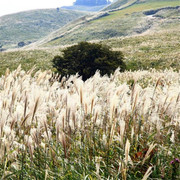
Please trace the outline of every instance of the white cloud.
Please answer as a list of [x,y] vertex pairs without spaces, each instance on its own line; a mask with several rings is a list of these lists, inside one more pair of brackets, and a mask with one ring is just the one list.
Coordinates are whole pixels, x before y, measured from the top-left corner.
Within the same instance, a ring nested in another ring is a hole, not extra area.
[[76,0],[0,0],[0,16],[7,14],[13,13],[21,11],[36,9],[49,8],[54,8],[67,5],[72,5],[72,3]]

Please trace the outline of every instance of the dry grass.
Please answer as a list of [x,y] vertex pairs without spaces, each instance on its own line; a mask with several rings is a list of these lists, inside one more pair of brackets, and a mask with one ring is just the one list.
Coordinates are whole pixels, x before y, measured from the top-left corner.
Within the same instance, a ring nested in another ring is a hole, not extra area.
[[105,76],[101,78],[98,72],[91,78],[84,82],[76,76],[72,76],[68,79],[63,78],[61,82],[56,81],[53,74],[49,71],[42,72],[38,70],[32,78],[32,71],[24,72],[19,68],[11,73],[7,70],[5,75],[0,78],[0,177],[6,179],[85,179],[142,179],[153,178],[178,179],[179,157],[180,99],[180,92],[179,88],[180,84],[180,72],[173,72],[172,70],[158,71],[153,70],[149,71],[145,71],[127,72],[121,73],[117,70],[110,78]]

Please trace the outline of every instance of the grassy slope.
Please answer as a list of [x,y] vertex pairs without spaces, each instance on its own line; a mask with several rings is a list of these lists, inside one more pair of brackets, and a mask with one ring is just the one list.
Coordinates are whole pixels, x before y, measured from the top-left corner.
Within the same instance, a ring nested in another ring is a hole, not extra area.
[[[151,19],[142,18],[140,22],[136,26],[133,30],[138,32],[142,31],[144,27],[144,23],[149,24],[153,21],[153,26],[150,30],[146,30],[138,35],[129,36],[125,37],[112,38],[105,40],[100,40],[101,43],[107,44],[115,50],[120,50],[125,54],[125,59],[127,63],[131,69],[137,69],[154,67],[158,69],[162,69],[172,67],[180,70],[180,61],[179,63],[180,56],[179,52],[180,46],[180,36],[179,38],[180,30],[179,18],[180,14],[178,9],[174,10],[162,10],[155,14],[155,19]],[[54,56],[60,54],[62,48],[57,43],[53,44],[55,41],[51,44],[46,44],[51,47],[43,48],[37,48],[33,50],[20,50],[12,52],[6,52],[0,53],[0,74],[4,73],[7,67],[14,69],[21,63],[24,69],[28,69],[36,64],[38,68],[47,69],[52,68],[51,61]],[[124,20],[124,24],[121,22],[121,28],[126,26],[130,26],[133,22],[133,17],[135,21],[137,16],[143,16],[141,12],[129,16],[131,23],[127,22]],[[124,10],[121,11],[113,12],[111,16],[118,17],[119,16],[126,17]],[[110,17],[105,17],[100,20],[96,20],[95,23],[99,22],[100,27],[102,21],[106,22],[105,19]],[[89,25],[91,36],[94,30]],[[123,21],[120,17],[118,21]],[[70,27],[65,27],[72,29],[73,25]],[[132,8],[127,8],[130,10],[132,11]],[[57,47],[52,46],[54,45],[58,45]],[[92,24],[95,22],[89,22]],[[122,13],[120,16],[120,12]]]
[[10,70],[14,70],[15,69],[21,64],[23,69],[25,70],[29,70],[30,69],[35,65],[36,65],[37,69],[47,69],[52,68],[51,61],[55,55],[59,54],[60,53],[59,48],[57,50],[57,48],[55,49],[49,49],[51,50],[45,49],[46,50],[41,49],[29,50],[28,51],[24,50],[5,52],[1,52],[0,55],[0,75],[4,74],[4,73],[8,67]]
[[172,3],[176,1],[177,0],[157,0],[159,1],[155,0],[117,0],[117,1],[106,8],[103,10],[111,10],[118,9],[122,9],[131,5],[138,4],[150,4],[151,8],[152,6],[152,2],[153,4],[156,3],[156,5],[159,4],[163,4],[161,3],[169,5],[170,1]]
[[112,49],[119,51],[119,50],[123,52],[125,56],[125,60],[129,68],[130,69],[134,70],[141,69],[147,69],[151,68],[162,69],[169,68],[171,67],[177,70],[180,70],[180,56],[179,52],[180,46],[180,39],[179,35],[180,31],[175,29],[170,29],[172,30],[166,30],[155,33],[145,34],[145,35],[123,38],[114,38],[110,40],[108,40],[102,41],[103,44],[107,44],[112,47],[114,48]]
[[152,9],[156,9],[166,7],[172,6],[171,7],[179,6],[180,4],[180,2],[177,0],[169,1],[171,0],[167,0],[163,1],[149,1],[142,3],[140,3],[140,2],[121,10],[117,11],[111,12],[110,16],[105,17],[105,18],[99,20],[105,21],[103,20],[111,20],[115,18],[124,17],[125,15],[141,12]]
[[107,10],[120,9],[130,5],[136,1],[138,0],[117,0],[117,1],[113,3],[107,7],[102,10],[106,11]]
[[[99,41],[103,44],[107,44],[115,50],[121,50],[125,56],[125,61],[130,69],[134,70],[135,69],[147,69],[152,67],[158,69],[170,68],[171,67],[180,70],[180,60],[179,62],[180,56],[179,52],[180,46],[180,39],[179,35],[180,31],[172,28],[171,30],[163,30],[156,33],[150,33],[142,35],[122,38],[114,38],[107,40]],[[0,53],[0,75],[3,74],[8,66],[12,70],[18,67],[19,64],[22,64],[22,68],[28,70],[34,65],[36,65],[38,69],[52,69],[51,61],[55,55],[61,54],[62,47],[58,47],[54,48],[49,48],[30,50],[23,50],[11,52],[6,52]]]
[[[110,15],[91,21],[85,20],[81,22],[79,22],[68,27],[63,28],[50,36],[46,38],[45,42],[47,43],[46,46],[52,46],[62,44],[60,45],[71,44],[85,40],[89,40],[106,39],[114,37],[125,36],[131,35],[135,33],[141,33],[147,30],[152,27],[153,27],[155,21],[158,24],[162,23],[160,18],[158,18],[151,20],[146,16],[143,13],[143,11],[165,7],[172,6],[174,7],[180,5],[179,1],[177,0],[173,0],[175,1],[150,1],[142,3],[142,2],[129,7],[122,10],[111,12],[109,12]],[[72,28],[76,29],[73,31],[68,32],[68,29],[74,29]],[[178,23],[178,20],[173,20],[177,22],[174,23]],[[139,30],[139,26],[141,26],[141,30]],[[53,39],[58,36],[55,40],[51,40]]]
[[44,10],[39,10],[27,11],[10,15],[8,15],[0,17],[0,43],[4,45],[4,48],[9,46],[13,44],[13,45],[17,45],[18,42],[23,41],[27,42],[30,41],[35,41],[42,37],[47,35],[51,32],[56,30],[68,23],[76,19],[77,18],[86,14],[85,12],[81,12],[68,10],[61,9],[58,13],[56,9],[46,9]]

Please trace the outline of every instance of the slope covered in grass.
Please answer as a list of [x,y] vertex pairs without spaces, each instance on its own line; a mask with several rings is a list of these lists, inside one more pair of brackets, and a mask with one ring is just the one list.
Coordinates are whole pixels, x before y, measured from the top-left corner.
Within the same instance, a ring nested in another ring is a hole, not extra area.
[[180,39],[179,35],[180,31],[177,29],[173,29],[169,30],[163,30],[159,32],[155,32],[139,36],[136,36],[124,38],[114,38],[107,40],[101,42],[114,48],[113,49],[117,51],[122,51],[125,56],[125,61],[129,69],[133,70],[142,69],[151,69],[149,68],[164,69],[169,68],[171,67],[177,70],[180,70],[180,55],[179,51],[180,47]]
[[[33,65],[37,65],[38,68],[45,69],[52,68],[51,61],[55,55],[61,54],[62,44],[67,45],[82,40],[89,40],[98,38],[97,42],[100,42],[108,45],[113,49],[122,51],[125,56],[125,61],[130,69],[134,70],[141,69],[147,69],[151,68],[162,69],[171,67],[178,70],[180,69],[180,56],[179,52],[180,44],[180,25],[179,21],[180,13],[179,8],[170,9],[168,8],[158,8],[158,10],[155,14],[148,16],[143,13],[150,10],[147,8],[142,13],[142,9],[137,13],[132,13],[137,7],[133,11],[133,6],[124,10],[112,12],[110,16],[104,17],[98,20],[90,21],[85,23],[84,26],[85,30],[80,33],[84,19],[88,20],[88,16],[84,17],[68,26],[62,28],[63,35],[58,31],[57,31],[46,38],[25,50],[21,49],[13,51],[3,52],[0,53],[0,74],[4,73],[7,67],[9,67],[13,70],[18,67],[19,64],[22,64],[23,69],[29,70]],[[108,29],[103,28],[110,22]],[[127,15],[125,14],[128,9],[131,14]],[[111,34],[113,37],[113,33],[115,33],[115,37],[111,39]],[[111,21],[111,15],[115,20]],[[135,26],[131,32],[132,25]],[[37,46],[48,46],[40,48]],[[143,4],[139,4],[139,9]],[[98,30],[101,26],[101,31]],[[83,38],[85,34],[87,37]],[[140,18],[140,20],[136,21]]]
[[118,0],[116,1],[107,7],[102,10],[104,11],[111,10],[115,10],[124,8],[132,5],[138,1],[136,0]]
[[9,46],[17,46],[18,42],[24,41],[24,42],[28,44],[28,43],[33,42],[47,35],[51,32],[56,30],[68,23],[86,14],[85,12],[81,12],[68,10],[59,9],[61,10],[53,9],[46,9],[44,10],[37,10],[27,11],[0,17],[0,44],[5,48]]
[[48,71],[43,72],[39,71],[32,77],[32,71],[27,72],[21,71],[20,66],[16,71],[12,72],[6,71],[5,75],[0,78],[0,143],[0,179],[98,179],[147,179],[148,177],[152,179],[178,179],[180,160],[179,154],[180,113],[180,93],[179,88],[180,84],[179,80],[180,76],[180,72],[166,71],[143,71],[119,73],[117,70],[110,78],[105,76],[101,78],[98,73],[93,77],[85,82],[75,76],[71,76],[69,80],[64,79],[60,82]]
[[[153,68],[160,69],[170,68],[171,67],[177,70],[180,70],[180,56],[179,52],[180,46],[180,35],[179,37],[180,31],[178,27],[172,24],[173,27],[169,27],[169,30],[162,30],[157,32],[149,33],[144,33],[143,35],[139,35],[128,37],[114,38],[106,40],[96,41],[103,44],[108,45],[113,49],[117,51],[120,50],[124,54],[125,58],[124,60],[128,67],[128,68],[132,70]],[[0,74],[4,74],[8,66],[12,70],[16,69],[20,63],[23,69],[28,70],[34,65],[36,65],[38,69],[52,69],[52,64],[51,62],[54,56],[61,55],[61,50],[66,47],[57,46],[57,47],[44,48],[40,48],[28,50],[20,50],[4,52],[0,52]],[[168,15],[167,11],[163,14],[166,16]],[[169,11],[170,14],[173,11]]]
[[127,8],[134,5],[143,4],[148,4],[149,8],[151,6],[153,9],[154,4],[162,6],[162,4],[167,5],[169,5],[170,1],[172,6],[172,4],[175,4],[180,5],[177,0],[157,0],[159,1],[155,0],[117,0],[106,8],[103,9],[104,11],[109,10],[114,11]]
[[[108,39],[108,38],[124,36],[129,36],[133,34],[140,34],[145,32],[148,30],[153,30],[158,31],[159,29],[168,28],[171,24],[179,26],[179,14],[178,5],[180,5],[179,0],[167,1],[139,1],[131,6],[120,10],[107,12],[102,12],[90,17],[86,17],[63,28],[53,33],[37,43],[37,45],[50,46],[70,44],[76,43],[83,40],[87,41],[92,40]],[[155,14],[152,16],[148,16],[143,12],[155,9],[160,9],[165,7],[174,7],[174,11],[176,15],[176,17],[169,15],[168,17],[156,16]],[[167,27],[161,27],[161,23],[166,23]]]

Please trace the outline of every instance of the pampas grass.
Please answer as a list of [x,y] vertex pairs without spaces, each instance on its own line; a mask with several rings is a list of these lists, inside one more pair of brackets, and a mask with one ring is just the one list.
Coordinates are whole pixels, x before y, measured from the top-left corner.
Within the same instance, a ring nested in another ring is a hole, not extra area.
[[39,71],[35,73],[31,70],[28,72],[23,71],[20,66],[15,71],[11,72],[7,70],[4,76],[0,77],[0,178],[3,179],[113,179],[136,179],[159,178],[166,177],[167,179],[178,178],[178,171],[179,165],[177,160],[175,166],[169,163],[175,158],[179,158],[180,102],[180,73],[171,70],[157,71],[153,69],[149,71],[141,71],[120,73],[118,69],[111,77],[103,76],[102,78],[98,72],[84,83],[77,75],[64,78],[59,83],[59,76],[47,71],[43,72]]

